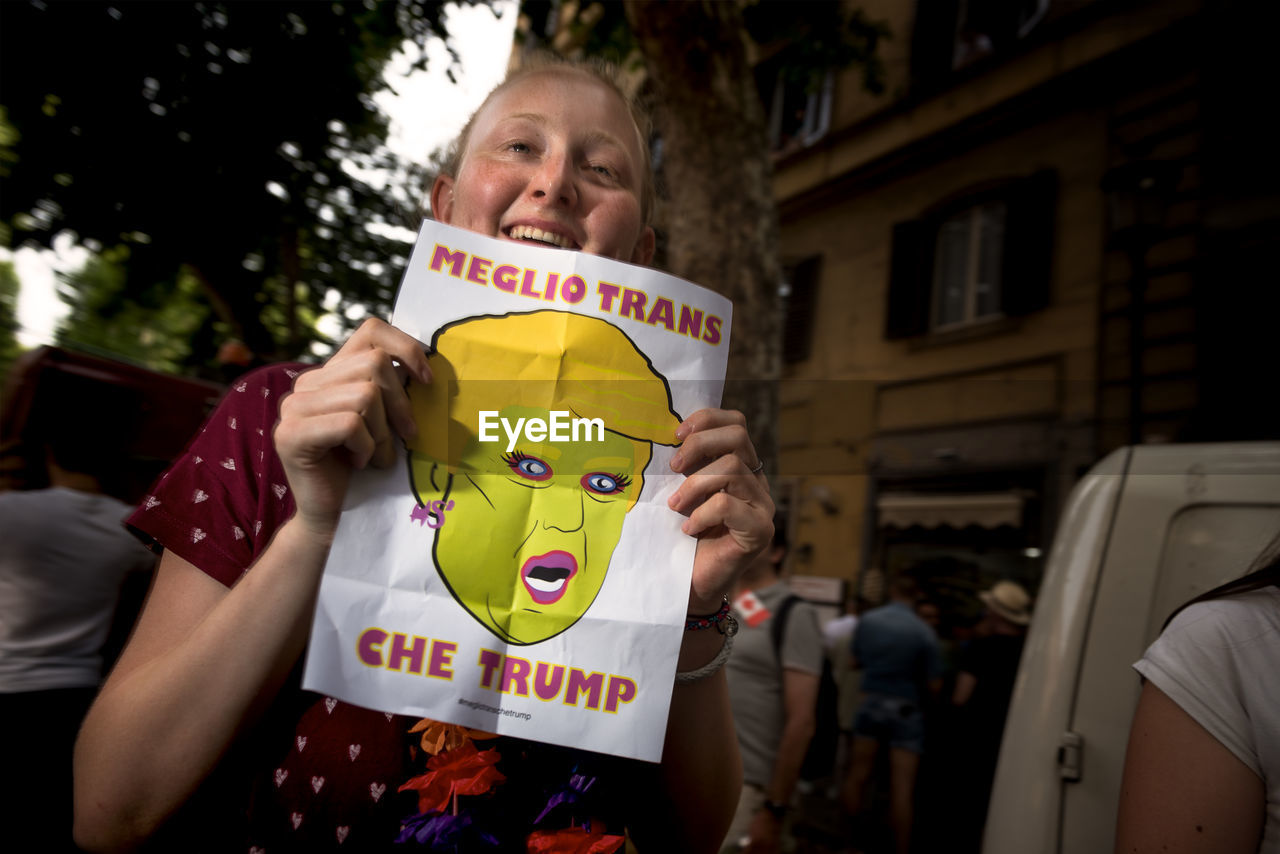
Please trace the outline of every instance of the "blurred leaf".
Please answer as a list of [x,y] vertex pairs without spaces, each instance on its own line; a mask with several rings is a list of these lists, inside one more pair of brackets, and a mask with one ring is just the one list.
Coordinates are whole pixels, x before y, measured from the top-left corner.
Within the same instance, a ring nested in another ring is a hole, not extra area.
[[8,261],[0,261],[0,387],[2,387],[10,366],[23,350],[17,339],[19,324],[17,314],[17,306],[20,287],[20,282],[12,262]]
[[141,289],[128,287],[126,274],[130,253],[129,247],[119,246],[90,258],[80,270],[60,277],[59,296],[72,307],[57,335],[58,345],[86,352],[110,354],[168,374],[187,372],[197,331],[209,321],[211,309],[196,278],[188,272],[180,272],[170,287]]

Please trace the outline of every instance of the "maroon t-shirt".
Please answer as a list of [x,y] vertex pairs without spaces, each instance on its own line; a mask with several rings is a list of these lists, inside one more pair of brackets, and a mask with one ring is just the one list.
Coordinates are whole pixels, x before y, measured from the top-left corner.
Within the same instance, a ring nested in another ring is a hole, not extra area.
[[[612,851],[620,847],[627,813],[656,787],[656,766],[511,738],[487,740],[461,748],[491,751],[501,778],[483,793],[454,799],[448,807],[422,813],[415,790],[398,791],[402,784],[423,773],[432,757],[415,748],[414,719],[366,709],[300,690],[300,661],[263,718],[235,746],[193,799],[150,843],[150,850],[239,852],[423,850],[575,850]],[[272,438],[280,401],[304,366],[293,364],[261,368],[236,381],[187,451],[158,482],[127,521],[141,537],[180,556],[230,588],[247,572],[295,507]],[[399,835],[409,847],[394,844]]]
[[[200,793],[211,815],[218,816],[217,826],[208,826],[199,804],[191,805],[189,821],[180,820],[165,835],[181,834],[184,845],[213,848],[208,835],[245,838],[235,850],[366,850],[396,838],[401,817],[413,811],[413,799],[396,793],[410,772],[408,730],[413,721],[300,690],[297,667],[266,718],[234,752],[217,777]],[[245,574],[295,508],[272,438],[280,400],[304,366],[294,364],[265,367],[238,379],[184,455],[163,476],[127,522],[143,536],[178,555],[230,588]]]

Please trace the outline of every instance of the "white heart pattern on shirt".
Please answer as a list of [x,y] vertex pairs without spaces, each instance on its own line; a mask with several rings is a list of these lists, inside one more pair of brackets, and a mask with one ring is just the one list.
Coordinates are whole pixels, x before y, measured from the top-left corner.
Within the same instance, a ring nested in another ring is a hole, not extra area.
[[238,429],[237,419],[233,416],[228,418],[228,427],[233,430]]
[[324,704],[328,713],[331,714],[333,710],[336,706],[338,701],[334,698],[330,697],[325,697]]
[[240,382],[234,386],[235,391],[242,393],[247,390],[247,382]]
[[200,503],[208,499],[208,494],[201,489],[197,488],[193,494],[192,499],[192,503]]
[[304,736],[297,736],[296,741],[297,747],[300,753],[305,749],[308,739]]
[[287,487],[281,484],[276,484],[272,483],[271,488],[278,499],[283,499],[287,491]]
[[278,788],[283,785],[289,774],[288,770],[280,768],[276,768],[274,775],[275,784]]
[[335,831],[335,835],[339,844],[343,843],[349,834],[350,830],[350,826],[338,826]]
[[378,802],[387,789],[385,784],[375,782],[370,784],[369,788],[372,799],[376,802]]
[[226,458],[221,464],[224,468],[232,471],[236,470],[236,465],[234,459],[230,458]]
[[151,509],[161,504],[161,501],[153,495],[147,497],[145,504],[146,509]]
[[355,762],[361,751],[361,745],[357,744],[351,744],[349,747],[349,756],[351,761]]
[[394,715],[393,713],[385,713],[384,711],[384,714],[388,722],[389,722],[393,719]]
[[206,532],[197,527],[191,529],[190,535],[192,543],[198,543],[206,537]]
[[245,532],[238,526],[233,526],[233,534],[236,541],[241,540],[245,538]]
[[297,812],[293,812],[290,817],[294,829],[297,830],[302,822],[303,818],[302,814]]
[[325,778],[322,776],[313,776],[311,779],[311,786],[314,792],[318,794],[325,782]]

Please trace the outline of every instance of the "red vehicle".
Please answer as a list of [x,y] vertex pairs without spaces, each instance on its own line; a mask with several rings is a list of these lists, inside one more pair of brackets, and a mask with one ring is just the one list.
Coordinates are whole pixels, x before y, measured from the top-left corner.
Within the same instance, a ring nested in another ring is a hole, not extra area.
[[126,363],[54,347],[43,347],[24,355],[13,366],[4,388],[0,417],[0,490],[38,488],[46,485],[43,436],[53,429],[49,419],[60,419],[56,429],[84,429],[86,437],[112,455],[117,476],[106,490],[127,502],[136,503],[150,485],[195,435],[224,390],[218,383],[163,374]]

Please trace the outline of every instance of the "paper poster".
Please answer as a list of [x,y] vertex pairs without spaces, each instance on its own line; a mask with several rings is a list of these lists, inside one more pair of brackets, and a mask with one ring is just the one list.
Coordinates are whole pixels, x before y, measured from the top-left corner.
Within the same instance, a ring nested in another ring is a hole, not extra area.
[[677,424],[698,409],[719,405],[727,359],[732,304],[717,294],[655,270],[532,243],[497,240],[428,220],[419,234],[395,307],[393,324],[429,345],[433,382],[408,388],[420,432],[390,469],[356,472],[323,576],[304,675],[304,688],[381,711],[426,717],[502,734],[653,761],[660,759],[678,649],[681,643],[695,542],[679,530],[683,518],[665,504],[684,477],[670,472]]

